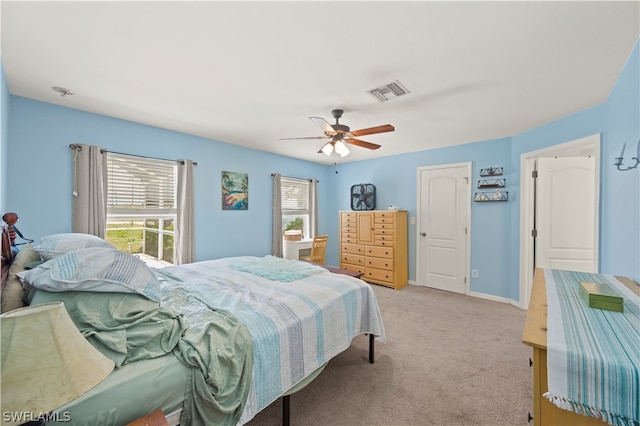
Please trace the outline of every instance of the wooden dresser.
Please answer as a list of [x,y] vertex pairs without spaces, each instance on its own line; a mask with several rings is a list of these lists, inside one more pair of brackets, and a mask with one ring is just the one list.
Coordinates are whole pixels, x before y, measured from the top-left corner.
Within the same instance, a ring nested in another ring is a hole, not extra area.
[[407,241],[407,211],[398,210],[394,211],[348,211],[340,212],[340,268],[363,273],[362,279],[368,282],[382,285],[396,289],[406,286],[408,282]]
[[[530,362],[533,368],[533,425],[538,426],[556,425],[569,426],[601,426],[608,425],[604,421],[559,408],[545,398],[543,394],[548,391],[547,366],[547,300],[544,273],[543,269],[536,269],[533,282],[523,336],[523,343],[533,347],[533,356]],[[615,277],[638,295],[639,293],[637,285],[627,278],[621,277]]]

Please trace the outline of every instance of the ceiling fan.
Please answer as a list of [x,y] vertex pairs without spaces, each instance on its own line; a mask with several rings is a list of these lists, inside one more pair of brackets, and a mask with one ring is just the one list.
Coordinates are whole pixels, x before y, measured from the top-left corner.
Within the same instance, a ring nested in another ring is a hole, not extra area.
[[355,138],[361,136],[394,131],[395,127],[389,124],[374,127],[351,131],[349,127],[339,123],[339,119],[342,117],[343,109],[335,109],[330,112],[337,122],[333,125],[329,124],[326,120],[320,117],[308,117],[311,121],[321,127],[324,131],[325,136],[311,137],[283,138],[279,141],[317,139],[330,139],[317,153],[323,153],[329,156],[335,148],[336,153],[343,157],[351,153],[346,144],[351,144],[373,150],[380,148],[381,145],[376,144]]

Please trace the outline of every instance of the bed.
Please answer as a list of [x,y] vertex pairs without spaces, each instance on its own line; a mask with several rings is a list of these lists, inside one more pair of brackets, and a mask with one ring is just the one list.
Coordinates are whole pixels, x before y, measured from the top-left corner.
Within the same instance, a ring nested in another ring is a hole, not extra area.
[[[59,252],[49,258],[51,246],[44,239],[37,245],[24,247],[16,258],[38,258],[29,270],[15,273],[27,290],[24,296],[30,305],[62,300],[79,329],[91,343],[114,361],[117,368],[97,387],[57,410],[76,425],[124,425],[160,408],[176,424],[244,424],[273,402],[300,388],[318,375],[332,358],[348,348],[355,337],[364,334],[370,337],[370,363],[373,359],[373,338],[385,342],[384,326],[374,293],[369,284],[350,276],[332,273],[318,265],[272,257],[239,256],[159,269],[146,268],[137,258],[92,240],[90,247],[57,247]],[[81,276],[101,262],[114,265],[126,262],[136,265],[132,278],[119,278],[138,287],[114,291],[109,280],[113,277],[112,267],[107,267],[110,278],[92,273],[89,285],[64,280],[51,284],[51,277]]]

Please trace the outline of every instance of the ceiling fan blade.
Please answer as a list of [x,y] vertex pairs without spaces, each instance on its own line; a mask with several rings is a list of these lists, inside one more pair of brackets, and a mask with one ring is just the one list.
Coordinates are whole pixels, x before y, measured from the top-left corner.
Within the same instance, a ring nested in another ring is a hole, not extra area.
[[324,136],[318,136],[314,137],[305,137],[285,138],[280,138],[279,141],[283,141],[300,140],[309,140],[326,139],[330,139],[330,137]]
[[331,125],[324,119],[320,117],[309,117],[310,120],[314,123],[322,128],[326,135],[336,135],[337,133]]
[[376,144],[361,140],[352,138],[349,138],[344,140],[344,142],[350,144],[366,148],[373,150],[375,150],[381,147],[381,145]]
[[394,131],[395,127],[389,124],[385,125],[378,126],[357,130],[351,131],[350,134],[356,137],[366,135],[381,133]]

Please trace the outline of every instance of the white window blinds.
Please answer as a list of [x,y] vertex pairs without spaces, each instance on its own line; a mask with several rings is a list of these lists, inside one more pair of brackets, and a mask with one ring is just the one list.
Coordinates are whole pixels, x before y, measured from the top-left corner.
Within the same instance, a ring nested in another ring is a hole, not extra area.
[[108,199],[107,206],[109,214],[138,214],[151,215],[175,214],[176,210],[177,178],[177,163],[172,161],[160,160],[130,156],[112,153],[108,153],[107,158],[108,188]]
[[305,180],[281,177],[281,192],[282,208],[283,212],[308,212],[309,208],[309,181]]

